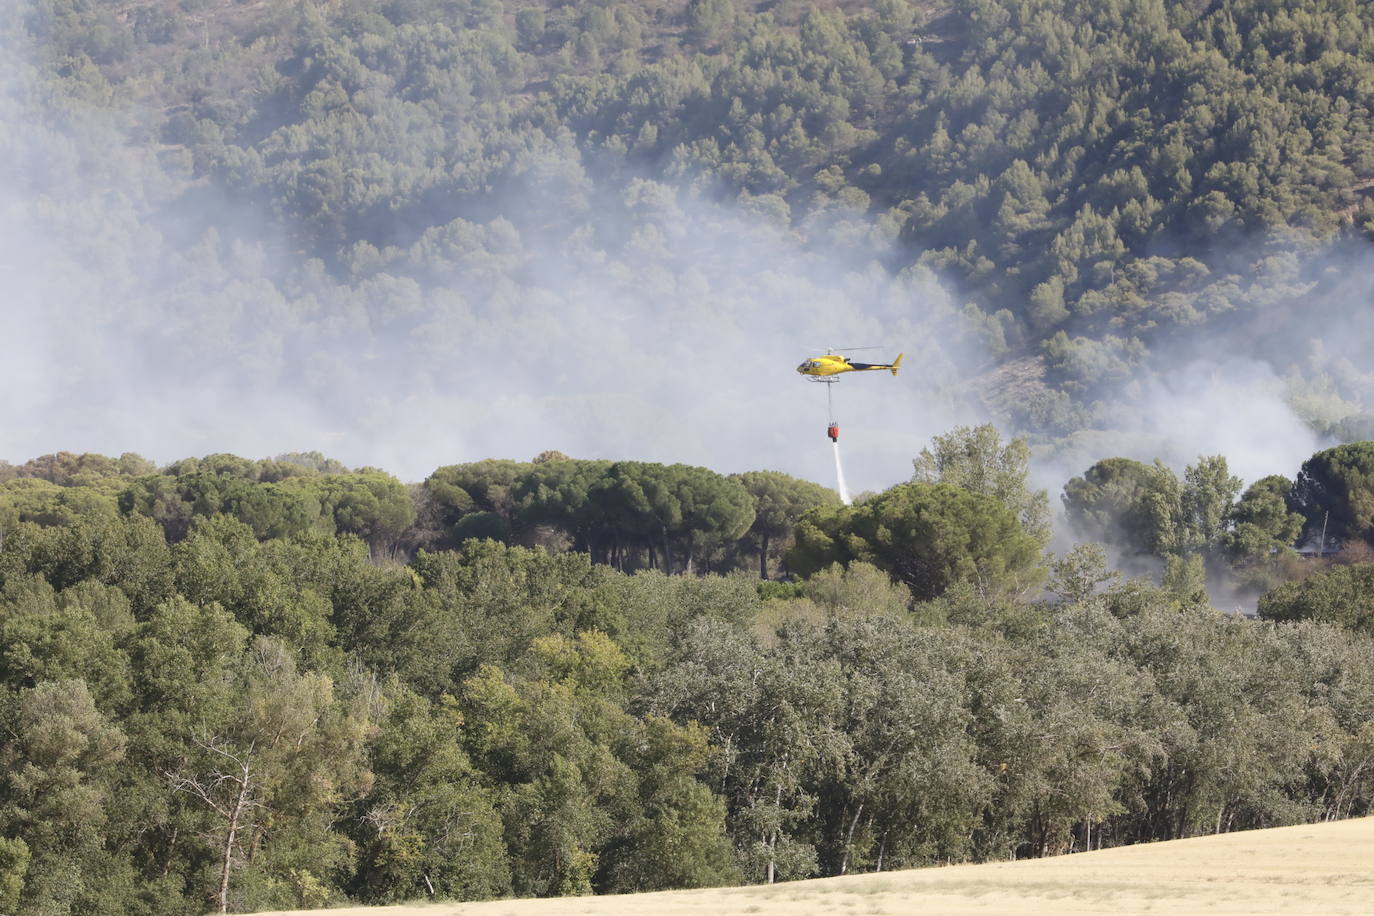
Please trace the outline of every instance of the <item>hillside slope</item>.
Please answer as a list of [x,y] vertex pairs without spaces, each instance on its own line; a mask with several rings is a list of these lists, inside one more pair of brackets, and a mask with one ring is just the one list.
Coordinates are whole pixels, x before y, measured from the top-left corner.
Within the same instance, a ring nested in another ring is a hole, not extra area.
[[927,912],[946,914],[1136,913],[1337,914],[1369,913],[1374,897],[1374,877],[1367,869],[1374,851],[1374,817],[1340,822],[1251,831],[1126,847],[1044,859],[860,875],[752,887],[583,898],[490,901],[484,903],[336,909],[328,912],[337,916],[497,916],[562,916],[575,913],[596,916],[648,913],[664,916],[727,916],[731,914],[886,913]]
[[[623,378],[658,377],[657,367],[727,348],[731,365],[796,359],[795,351],[836,341],[891,344],[937,390],[1012,361],[1043,375],[1043,385],[1011,385],[979,407],[1045,441],[1133,424],[1143,385],[1236,356],[1286,381],[1312,427],[1348,442],[1374,429],[1374,379],[1366,368],[1372,330],[1346,306],[1363,295],[1374,230],[1374,130],[1360,113],[1374,105],[1374,13],[1361,4],[1171,3],[896,0],[870,5],[716,0],[547,4],[533,0],[196,0],[190,13],[167,0],[107,4],[44,0],[0,16],[0,195],[24,219],[0,263],[33,290],[34,328],[92,329],[65,352],[129,353],[166,379],[183,380],[214,364],[235,390],[304,390],[329,421],[377,398],[412,402],[425,419],[456,408],[415,401],[416,392],[472,391],[474,372],[453,350],[524,354],[506,381],[546,403],[547,427],[569,414],[569,395],[600,405]],[[68,380],[98,373],[87,359],[53,378],[39,431],[88,394]],[[386,439],[389,411],[345,424]],[[472,452],[507,454],[513,431]],[[573,363],[581,371],[551,384],[549,368]],[[596,356],[609,346],[622,357],[609,367]],[[509,409],[471,427],[497,429]]]

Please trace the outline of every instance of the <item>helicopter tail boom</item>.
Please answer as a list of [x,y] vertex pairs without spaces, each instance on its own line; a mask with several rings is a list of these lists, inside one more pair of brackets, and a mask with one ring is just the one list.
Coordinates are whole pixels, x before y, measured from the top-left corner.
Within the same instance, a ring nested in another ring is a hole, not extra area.
[[860,371],[889,370],[895,376],[900,366],[902,358],[905,354],[900,354],[892,364],[876,364],[853,362],[848,362],[848,367],[853,370]]

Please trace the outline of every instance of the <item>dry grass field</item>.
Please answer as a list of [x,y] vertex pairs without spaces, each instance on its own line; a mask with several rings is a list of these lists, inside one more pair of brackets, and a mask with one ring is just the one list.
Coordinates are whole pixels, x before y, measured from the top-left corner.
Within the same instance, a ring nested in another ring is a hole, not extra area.
[[339,909],[324,911],[333,916],[487,916],[706,916],[822,914],[1000,914],[1006,916],[1053,914],[1372,914],[1374,903],[1374,817],[1342,822],[1254,831],[1105,850],[1048,859],[935,868],[748,887],[615,896]]

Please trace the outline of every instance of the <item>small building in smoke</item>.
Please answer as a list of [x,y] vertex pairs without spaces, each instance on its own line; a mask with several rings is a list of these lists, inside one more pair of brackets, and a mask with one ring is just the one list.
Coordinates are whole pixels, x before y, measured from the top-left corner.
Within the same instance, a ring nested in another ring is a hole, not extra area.
[[1324,539],[1319,535],[1312,535],[1303,541],[1296,549],[1299,555],[1305,559],[1331,558],[1339,554],[1343,545],[1335,538],[1328,536]]

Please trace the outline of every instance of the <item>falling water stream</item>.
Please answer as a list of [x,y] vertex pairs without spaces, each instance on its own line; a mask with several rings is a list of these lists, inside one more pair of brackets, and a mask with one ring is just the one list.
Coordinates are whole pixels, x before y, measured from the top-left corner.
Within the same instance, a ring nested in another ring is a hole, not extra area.
[[840,451],[838,445],[838,440],[833,440],[832,444],[834,452],[838,491],[842,502],[846,506],[851,505],[851,498],[845,478],[841,461]]

